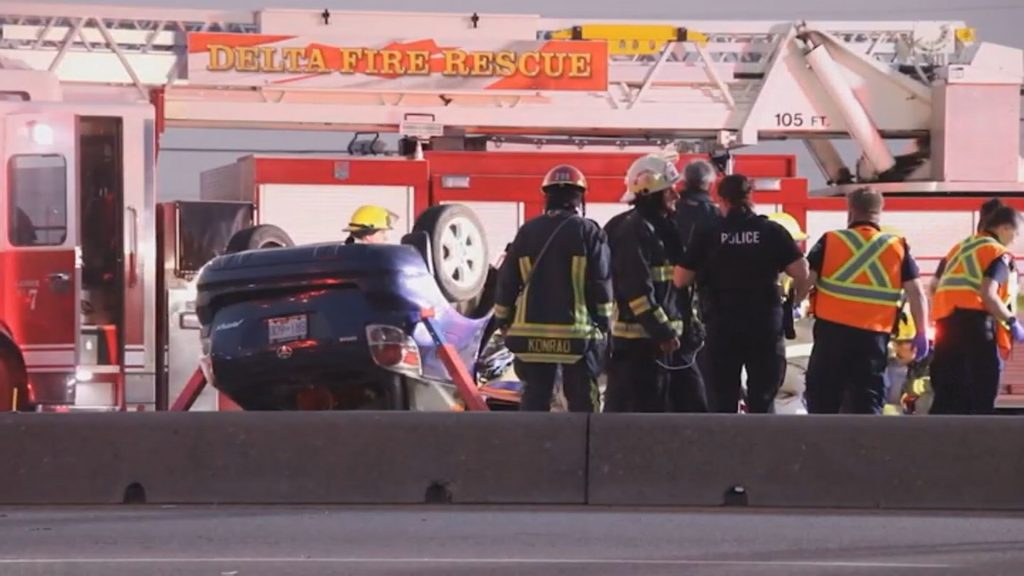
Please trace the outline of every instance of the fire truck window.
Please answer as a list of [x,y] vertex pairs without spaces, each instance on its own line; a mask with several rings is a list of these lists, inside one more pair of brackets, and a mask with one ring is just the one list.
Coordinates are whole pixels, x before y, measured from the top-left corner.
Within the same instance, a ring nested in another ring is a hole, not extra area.
[[12,245],[20,247],[45,246],[60,246],[67,240],[67,161],[62,155],[19,155],[10,158],[8,165],[10,199],[8,205],[9,240]]
[[0,91],[0,101],[16,101],[21,102],[30,100],[29,94],[27,92],[19,91]]

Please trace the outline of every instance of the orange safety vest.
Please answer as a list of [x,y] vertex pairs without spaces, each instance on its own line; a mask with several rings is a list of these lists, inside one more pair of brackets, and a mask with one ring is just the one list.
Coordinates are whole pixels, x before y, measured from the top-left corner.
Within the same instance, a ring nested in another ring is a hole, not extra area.
[[[932,315],[937,320],[949,317],[958,309],[986,311],[980,293],[984,273],[995,260],[1008,253],[1007,248],[1001,244],[993,237],[987,234],[978,234],[965,239],[951,249],[946,258],[947,263],[937,287],[932,306]],[[1008,328],[999,322],[996,331],[996,342],[1004,358],[1011,348],[1011,339]],[[1012,310],[1016,307],[1011,296],[1013,289],[1009,282],[999,284],[998,292],[1000,299]]]
[[895,324],[902,294],[901,269],[906,253],[902,237],[881,232],[872,226],[865,225],[847,229],[826,232],[824,261],[817,281],[814,302],[814,313],[817,318],[873,332],[890,333]]

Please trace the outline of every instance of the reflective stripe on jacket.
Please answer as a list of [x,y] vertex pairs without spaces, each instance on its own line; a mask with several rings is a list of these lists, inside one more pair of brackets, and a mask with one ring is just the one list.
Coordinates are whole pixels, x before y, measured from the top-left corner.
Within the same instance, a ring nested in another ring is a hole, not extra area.
[[[499,322],[509,326],[505,340],[507,348],[522,361],[548,363],[572,363],[580,359],[587,349],[589,340],[603,339],[608,330],[612,306],[610,258],[607,240],[603,231],[595,222],[564,211],[548,213],[527,222],[520,228],[499,272],[495,308],[495,316]],[[554,237],[537,265],[539,253],[554,233]]]
[[616,304],[612,333],[613,337],[627,339],[653,339],[660,342],[679,336],[683,333],[683,317],[679,310],[679,294],[672,284],[673,268],[664,245],[655,232],[653,225],[645,220],[639,212],[633,212],[616,227],[614,237],[610,239],[613,265],[613,286]]

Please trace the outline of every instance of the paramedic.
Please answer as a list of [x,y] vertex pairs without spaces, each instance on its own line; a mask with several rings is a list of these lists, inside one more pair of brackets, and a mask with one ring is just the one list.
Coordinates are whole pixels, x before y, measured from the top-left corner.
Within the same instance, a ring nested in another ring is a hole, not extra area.
[[930,414],[993,414],[1003,360],[1011,349],[1011,341],[1024,342],[1024,329],[1014,314],[1017,278],[1014,260],[1007,248],[1018,237],[1019,217],[1014,207],[992,204],[983,231],[960,242],[947,253],[945,272],[938,284],[932,310],[937,326],[934,356],[931,365],[931,384],[934,394]]
[[[998,198],[994,198],[983,203],[979,211],[979,218],[975,233],[980,234],[984,233],[986,221],[995,209],[1003,204]],[[938,284],[945,269],[946,263],[945,257],[939,261],[935,272],[929,283],[929,291],[932,296],[935,294]]]
[[689,286],[700,274],[704,279],[711,320],[708,325],[708,336],[711,352],[712,381],[717,411],[724,413],[737,413],[741,392],[741,370],[747,371],[748,407],[751,413],[773,413],[775,399],[785,374],[785,358],[783,309],[778,286],[779,274],[784,271],[793,279],[797,304],[805,298],[809,284],[808,263],[791,235],[783,226],[753,211],[751,181],[743,175],[734,174],[724,177],[717,188],[726,212],[720,224],[708,232],[698,235],[675,272],[676,287]]
[[520,406],[523,411],[550,411],[558,367],[562,369],[562,387],[570,412],[593,412],[599,409],[600,398],[597,380],[603,368],[612,304],[608,240],[597,223],[579,215],[588,185],[584,175],[572,165],[558,165],[548,173],[541,187],[546,199],[546,213],[527,222],[518,230],[499,271],[494,315],[508,348],[516,357],[513,369],[525,385]]
[[[853,191],[847,196],[849,228],[827,232],[810,251],[808,257],[815,287],[813,306],[816,319],[813,329],[814,341],[806,375],[806,396],[809,413],[837,413],[841,410],[852,413],[881,414],[885,401],[885,376],[891,332],[896,323],[902,296],[905,291],[916,329],[914,340],[915,359],[920,360],[928,354],[926,297],[919,275],[918,267],[903,237],[881,232],[880,221],[884,200],[880,192],[864,187]],[[852,403],[845,408],[842,403],[848,398]]]

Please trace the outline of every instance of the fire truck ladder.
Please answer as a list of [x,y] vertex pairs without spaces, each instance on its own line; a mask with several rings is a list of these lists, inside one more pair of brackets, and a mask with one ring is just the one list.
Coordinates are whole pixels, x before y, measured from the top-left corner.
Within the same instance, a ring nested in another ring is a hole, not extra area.
[[[736,147],[756,144],[764,139],[803,139],[831,183],[843,181],[845,167],[829,138],[852,138],[864,152],[867,178],[891,171],[897,163],[884,140],[926,137],[941,131],[944,102],[936,102],[936,85],[957,83],[1011,87],[1019,93],[1024,67],[1021,50],[976,41],[974,31],[961,21],[800,22],[786,21],[577,21],[532,15],[339,12],[304,10],[265,10],[239,13],[180,10],[0,3],[0,57],[32,69],[53,71],[59,78],[67,96],[83,89],[118,91],[123,98],[148,99],[152,89],[160,89],[159,105],[167,126],[236,127],[388,131],[426,138],[438,135],[512,137],[696,140],[711,146]],[[515,41],[562,40],[605,40],[609,51],[606,91],[402,89],[402,82],[376,81],[371,88],[338,88],[302,82],[242,87],[187,79],[186,31],[209,31],[329,38],[365,38],[368,30],[388,30],[388,35],[369,44],[429,36],[451,44],[484,39],[497,47]]]

